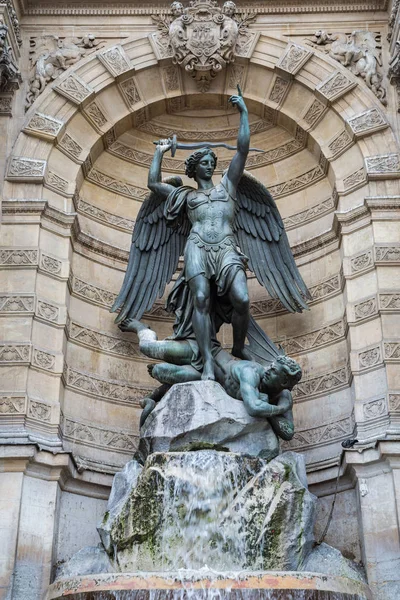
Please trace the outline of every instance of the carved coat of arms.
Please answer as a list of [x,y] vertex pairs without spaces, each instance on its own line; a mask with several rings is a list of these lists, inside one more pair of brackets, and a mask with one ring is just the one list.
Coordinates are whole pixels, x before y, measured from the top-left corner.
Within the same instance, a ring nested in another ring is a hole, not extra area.
[[248,18],[240,22],[234,18],[236,7],[233,1],[226,1],[221,9],[214,0],[192,0],[187,8],[184,8],[181,2],[172,2],[171,9],[173,20],[169,23],[168,32],[169,42],[174,63],[179,65],[195,78],[201,91],[207,91],[211,81],[216,75],[220,71],[230,63],[234,61],[234,56],[240,41],[246,29]]

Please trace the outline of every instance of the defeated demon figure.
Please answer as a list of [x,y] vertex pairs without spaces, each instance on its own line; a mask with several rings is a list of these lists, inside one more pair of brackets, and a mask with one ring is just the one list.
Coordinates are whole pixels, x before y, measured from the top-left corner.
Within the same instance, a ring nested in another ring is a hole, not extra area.
[[[289,441],[294,435],[292,408],[293,403],[291,390],[301,378],[302,373],[299,365],[280,351],[269,339],[253,319],[250,319],[248,335],[251,344],[245,348],[254,360],[238,360],[223,349],[217,341],[213,340],[212,351],[215,364],[216,379],[230,396],[244,402],[247,412],[254,417],[268,419],[276,440],[271,449],[273,456],[280,450],[276,436]],[[143,410],[141,421],[141,426],[155,406],[173,384],[201,380],[201,373],[195,366],[199,351],[194,337],[183,340],[169,339],[158,341],[156,333],[139,321],[131,319],[121,323],[121,330],[137,332],[139,340],[139,348],[142,353],[151,358],[168,362],[148,365],[150,374],[163,385],[142,401]]]

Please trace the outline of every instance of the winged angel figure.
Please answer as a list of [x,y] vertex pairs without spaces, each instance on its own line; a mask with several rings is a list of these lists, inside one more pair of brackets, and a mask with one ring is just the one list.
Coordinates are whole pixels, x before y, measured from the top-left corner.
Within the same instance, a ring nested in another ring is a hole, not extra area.
[[128,266],[121,290],[111,310],[119,312],[116,321],[124,331],[137,331],[137,322],[152,306],[157,297],[161,297],[176,271],[180,256],[184,255],[184,266],[167,300],[167,310],[175,312],[174,340],[188,340],[193,346],[192,366],[201,372],[201,379],[215,380],[215,353],[218,349],[216,334],[223,322],[231,323],[233,328],[233,355],[243,360],[253,359],[245,346],[250,317],[246,270],[247,265],[273,298],[278,298],[290,312],[300,312],[307,307],[306,300],[310,295],[294,261],[280,214],[272,197],[265,186],[244,170],[250,142],[250,132],[247,108],[239,87],[238,93],[228,100],[239,110],[240,118],[236,152],[220,183],[214,186],[212,178],[218,160],[209,143],[186,158],[186,175],[196,181],[197,189],[183,185],[179,176],[162,181],[161,166],[163,155],[173,147],[173,139],[161,140],[157,143],[148,178],[148,186],[151,191],[140,209],[134,230]]

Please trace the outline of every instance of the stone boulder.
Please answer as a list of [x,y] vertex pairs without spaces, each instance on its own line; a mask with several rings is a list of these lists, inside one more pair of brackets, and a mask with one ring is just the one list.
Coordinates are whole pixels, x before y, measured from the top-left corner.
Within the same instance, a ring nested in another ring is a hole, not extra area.
[[312,548],[314,518],[316,498],[307,490],[304,461],[301,455],[288,452],[269,462],[249,456],[212,450],[201,450],[192,452],[154,453],[149,456],[135,486],[118,506],[108,529],[108,548],[111,556],[116,558],[120,571],[173,571],[179,569],[199,569],[207,566],[219,571],[250,569],[255,570],[299,570]]
[[208,448],[258,456],[270,460],[279,454],[279,442],[267,419],[253,418],[248,414],[242,401],[236,400],[229,396],[218,383],[211,381],[199,381],[174,385],[152,411],[141,428],[140,453],[143,459],[153,452],[185,451]]

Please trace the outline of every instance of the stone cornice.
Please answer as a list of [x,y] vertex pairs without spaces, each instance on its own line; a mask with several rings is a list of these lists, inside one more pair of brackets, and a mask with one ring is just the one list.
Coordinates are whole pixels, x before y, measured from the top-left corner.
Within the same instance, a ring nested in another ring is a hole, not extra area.
[[[27,6],[25,0],[20,0],[23,14],[28,16],[39,15],[77,15],[82,16],[86,15],[129,16],[143,16],[155,14],[169,14],[170,5],[169,1],[147,3],[143,2],[133,4],[123,3],[115,4],[108,2],[102,6],[100,2],[95,5],[89,3],[85,5],[59,5],[55,2],[47,4],[38,2],[32,2]],[[333,3],[328,0],[322,0],[317,3],[300,0],[293,0],[288,4],[284,5],[278,2],[274,4],[267,3],[241,2],[238,11],[254,14],[293,14],[331,12],[345,12],[386,11],[388,6],[388,0],[366,0],[359,2],[355,0],[348,2],[338,0]]]

